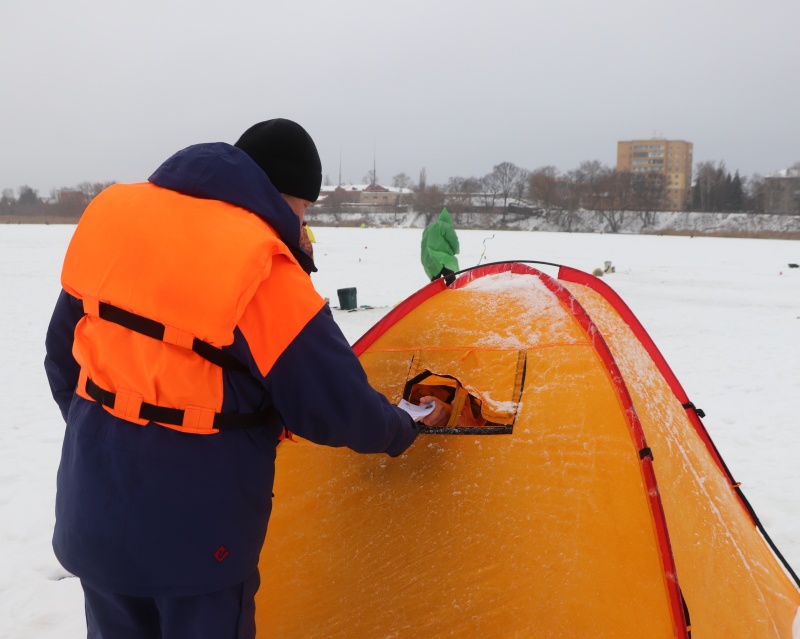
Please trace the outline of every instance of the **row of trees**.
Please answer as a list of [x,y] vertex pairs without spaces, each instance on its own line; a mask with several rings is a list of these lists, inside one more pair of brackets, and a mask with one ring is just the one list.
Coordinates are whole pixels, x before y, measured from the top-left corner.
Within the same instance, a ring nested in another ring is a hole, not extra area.
[[17,198],[13,189],[4,188],[0,197],[0,215],[34,217],[53,217],[71,219],[78,218],[86,208],[93,198],[114,182],[94,183],[84,182],[75,187],[51,191],[50,198],[44,199],[39,196],[38,191],[26,185],[20,187]]
[[763,179],[753,180],[746,192],[746,181],[741,178],[737,170],[733,176],[722,163],[701,162],[697,165],[694,186],[693,184],[691,206],[692,210],[714,212],[734,212],[746,210],[756,210],[761,203],[763,211],[763,200],[759,196],[763,191]]
[[[393,177],[392,186],[413,189],[413,206],[421,210],[435,209],[444,203],[455,211],[467,210],[478,206],[492,209],[526,207],[551,211],[557,209],[568,211],[587,209],[613,214],[622,211],[652,212],[662,208],[666,185],[661,174],[620,172],[595,160],[581,163],[576,169],[563,173],[553,166],[544,166],[530,172],[507,161],[496,165],[491,172],[481,177],[452,177],[443,185],[428,186],[424,168],[416,185],[404,172]],[[732,175],[723,162],[700,162],[695,169],[695,178],[687,205],[692,211],[715,212],[764,212],[766,208],[765,182],[758,174],[748,181],[736,172]],[[370,170],[364,181],[377,182]]]
[[[392,186],[410,188],[415,192],[414,205],[425,209],[443,202],[457,211],[476,206],[509,209],[522,205],[547,210],[560,209],[567,210],[588,209],[600,211],[655,211],[662,207],[665,185],[661,175],[622,172],[596,161],[586,161],[575,169],[562,174],[557,167],[547,166],[528,171],[508,162],[496,165],[491,172],[482,177],[453,177],[443,186],[427,186],[424,168],[417,184],[413,184],[406,173],[397,174],[392,181]],[[748,179],[727,170],[723,162],[702,162],[697,164],[687,209],[703,212],[765,212],[766,203],[765,182],[760,174]],[[371,171],[365,178],[374,181]]]
[[[666,185],[660,175],[620,172],[595,160],[581,163],[576,169],[563,173],[553,166],[543,166],[531,172],[507,161],[496,165],[491,172],[481,177],[451,177],[444,185],[429,185],[424,167],[416,183],[405,173],[394,175],[391,186],[409,189],[412,194],[406,203],[423,212],[435,212],[445,205],[458,212],[479,207],[485,210],[541,209],[551,211],[573,212],[582,209],[596,210],[609,219],[612,229],[619,214],[626,211],[635,211],[645,214],[660,210]],[[697,164],[688,208],[694,211],[711,212],[764,212],[767,200],[764,177],[756,175],[749,179],[741,177],[737,171],[732,175],[722,162],[702,162]],[[94,183],[84,182],[73,188],[54,190],[48,199],[40,198],[37,191],[27,186],[20,187],[18,198],[12,189],[4,189],[0,198],[0,215],[39,215],[77,218],[97,194],[112,183]],[[380,183],[376,174],[370,170],[363,180],[372,184]]]

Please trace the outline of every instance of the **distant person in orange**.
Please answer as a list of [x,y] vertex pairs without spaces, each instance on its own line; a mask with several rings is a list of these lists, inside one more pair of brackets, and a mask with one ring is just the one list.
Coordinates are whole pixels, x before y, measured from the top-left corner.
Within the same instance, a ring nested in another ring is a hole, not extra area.
[[234,144],[214,143],[193,145],[168,158],[145,183],[113,185],[96,197],[83,214],[67,250],[61,277],[62,288],[47,332],[45,368],[52,392],[66,423],[57,487],[54,549],[59,562],[80,580],[84,591],[88,636],[97,639],[139,638],[186,639],[255,638],[254,596],[259,584],[258,562],[271,511],[276,447],[286,428],[315,443],[398,457],[418,435],[411,417],[370,387],[364,370],[308,276],[316,269],[310,251],[301,250],[301,228],[305,210],[319,197],[322,166],[313,140],[297,122],[275,118],[252,126]]

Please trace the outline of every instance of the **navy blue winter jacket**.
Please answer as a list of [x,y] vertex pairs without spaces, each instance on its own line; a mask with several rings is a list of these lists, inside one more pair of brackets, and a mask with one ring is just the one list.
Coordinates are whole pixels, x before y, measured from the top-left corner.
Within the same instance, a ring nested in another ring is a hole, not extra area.
[[[116,418],[97,404],[74,394],[80,370],[72,354],[74,328],[83,315],[82,303],[62,290],[47,333],[45,367],[53,395],[67,423],[58,474],[54,550],[63,567],[98,589],[136,596],[180,596],[210,592],[240,583],[256,570],[271,510],[276,448],[282,427],[274,425],[202,436],[183,433],[151,423],[144,427]],[[236,329],[234,343],[225,348],[248,366],[251,375],[225,370],[223,412],[258,412],[272,405],[297,435],[327,446],[346,446],[360,452],[399,455],[415,440],[416,432],[411,418],[370,387],[361,366],[325,304],[281,355],[263,378],[241,332]],[[188,195],[224,201],[256,213],[274,228],[307,272],[315,270],[311,258],[299,247],[299,221],[259,167],[242,151],[224,143],[193,145],[171,157],[150,178],[150,183]]]

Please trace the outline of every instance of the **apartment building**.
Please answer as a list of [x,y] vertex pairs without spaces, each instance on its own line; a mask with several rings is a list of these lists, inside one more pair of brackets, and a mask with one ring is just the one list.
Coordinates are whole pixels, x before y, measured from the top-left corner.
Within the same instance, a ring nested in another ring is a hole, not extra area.
[[773,214],[783,214],[796,215],[800,214],[800,162],[794,167],[782,170],[772,175],[765,177],[764,182],[765,212]]
[[619,141],[617,155],[617,172],[630,172],[636,175],[643,175],[659,184],[661,210],[687,210],[691,203],[692,170],[693,162],[693,144],[688,141],[654,138],[646,140]]

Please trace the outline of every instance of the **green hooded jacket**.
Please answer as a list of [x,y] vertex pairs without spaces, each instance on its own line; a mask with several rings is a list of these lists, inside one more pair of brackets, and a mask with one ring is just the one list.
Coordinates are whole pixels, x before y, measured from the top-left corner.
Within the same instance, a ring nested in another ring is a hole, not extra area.
[[427,226],[423,232],[421,246],[421,261],[424,269],[429,279],[436,277],[444,267],[454,272],[459,271],[459,265],[455,255],[459,253],[459,243],[450,214],[447,209],[443,208],[437,221]]

